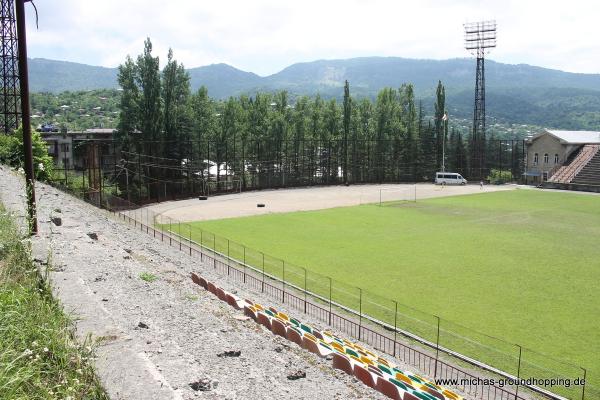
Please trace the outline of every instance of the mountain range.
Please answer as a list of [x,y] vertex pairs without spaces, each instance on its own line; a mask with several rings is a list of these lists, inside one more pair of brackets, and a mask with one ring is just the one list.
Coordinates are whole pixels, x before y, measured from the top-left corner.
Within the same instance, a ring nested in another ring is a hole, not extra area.
[[[265,77],[238,69],[226,64],[217,64],[187,69],[191,79],[191,87],[193,92],[203,85],[207,87],[211,97],[221,99],[242,94],[253,94],[258,91],[288,90],[291,96],[320,94],[324,97],[342,98],[344,81],[348,79],[353,96],[374,98],[382,87],[399,87],[404,83],[413,83],[417,97],[430,107],[438,80],[445,85],[449,111],[457,116],[467,118],[472,114],[475,77],[475,60],[466,58],[442,60],[412,59],[393,57],[362,57],[358,58],[335,60],[322,60],[294,64],[274,74]],[[514,65],[485,60],[487,105],[488,114],[502,121],[534,124],[561,128],[600,129],[600,74],[572,73],[523,64]],[[30,87],[33,92],[58,92],[117,87],[117,68],[107,68],[69,62],[34,58],[29,61]]]

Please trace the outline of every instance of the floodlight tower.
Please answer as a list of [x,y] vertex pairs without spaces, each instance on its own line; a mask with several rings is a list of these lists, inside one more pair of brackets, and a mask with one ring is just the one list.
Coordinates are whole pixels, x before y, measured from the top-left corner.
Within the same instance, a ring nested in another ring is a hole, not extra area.
[[0,129],[6,134],[17,128],[19,124],[20,112],[20,102],[19,79],[17,37],[14,0],[0,0],[0,18],[1,22],[0,33],[0,55],[1,59],[0,64],[1,73],[0,102],[1,113],[0,118]]
[[492,20],[464,24],[465,34],[465,48],[475,56],[477,60],[475,93],[472,140],[471,145],[471,174],[476,174],[478,178],[482,178],[485,165],[486,124],[485,119],[485,78],[484,57],[491,49],[496,47],[496,21]]

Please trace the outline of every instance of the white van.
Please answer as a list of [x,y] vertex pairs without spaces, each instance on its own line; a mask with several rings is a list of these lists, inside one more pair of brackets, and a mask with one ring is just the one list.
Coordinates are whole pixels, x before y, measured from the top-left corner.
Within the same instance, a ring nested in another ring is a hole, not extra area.
[[460,174],[456,173],[444,172],[436,172],[435,184],[458,184],[465,185],[467,182],[467,180],[463,178]]

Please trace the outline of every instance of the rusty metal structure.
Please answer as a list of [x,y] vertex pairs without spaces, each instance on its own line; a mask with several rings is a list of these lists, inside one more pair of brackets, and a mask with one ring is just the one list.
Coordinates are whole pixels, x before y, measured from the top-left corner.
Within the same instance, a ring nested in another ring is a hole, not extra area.
[[0,67],[2,74],[2,86],[0,89],[0,106],[2,109],[0,123],[2,131],[6,135],[18,127],[20,118],[20,100],[18,58],[18,43],[17,36],[14,0],[1,0],[0,11],[0,42],[1,63]]

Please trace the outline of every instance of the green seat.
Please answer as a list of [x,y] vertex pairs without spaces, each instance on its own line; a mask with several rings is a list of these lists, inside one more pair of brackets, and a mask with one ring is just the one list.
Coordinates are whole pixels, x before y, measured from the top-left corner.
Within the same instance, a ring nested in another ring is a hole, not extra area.
[[265,309],[264,312],[270,316],[273,317],[275,317],[275,315],[271,310]]
[[394,378],[390,378],[389,381],[393,383],[397,386],[404,390],[404,391],[408,391],[408,387],[402,382]]
[[312,334],[312,330],[309,326],[302,324],[300,324],[301,329],[307,332]]
[[418,397],[423,400],[440,400],[438,399],[432,395],[426,392],[418,390],[415,390],[411,393],[414,395]]
[[394,376],[389,368],[381,364],[379,364],[378,367],[379,369],[389,375],[393,375]]
[[352,355],[360,359],[360,357],[358,353],[353,350],[349,348],[345,348],[345,352],[348,354]]
[[290,318],[290,321],[293,325],[298,326],[300,325],[300,322],[293,318]]

